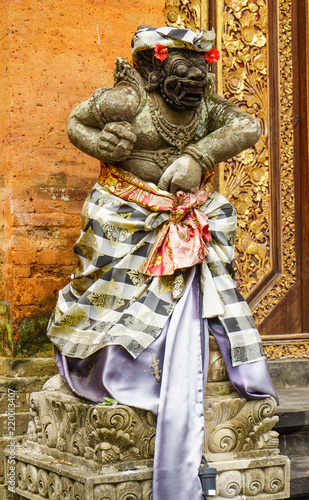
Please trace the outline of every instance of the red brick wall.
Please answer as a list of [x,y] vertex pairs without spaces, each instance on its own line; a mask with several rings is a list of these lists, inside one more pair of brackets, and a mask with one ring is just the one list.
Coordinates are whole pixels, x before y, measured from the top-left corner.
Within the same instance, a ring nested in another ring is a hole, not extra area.
[[79,216],[83,201],[98,176],[98,162],[81,153],[70,144],[66,135],[67,118],[73,107],[89,97],[90,93],[98,87],[112,85],[114,63],[117,56],[130,58],[130,40],[138,24],[164,25],[164,0],[136,0],[1,0],[0,5],[0,70],[1,74],[0,93],[0,132],[3,145],[0,155],[1,164],[0,191],[1,212],[0,229],[1,233],[0,254],[0,344],[3,355],[11,354],[13,346],[15,354],[25,356],[45,353],[49,348],[44,334],[47,320],[55,304],[57,292],[67,281],[74,266],[73,245],[79,233]]

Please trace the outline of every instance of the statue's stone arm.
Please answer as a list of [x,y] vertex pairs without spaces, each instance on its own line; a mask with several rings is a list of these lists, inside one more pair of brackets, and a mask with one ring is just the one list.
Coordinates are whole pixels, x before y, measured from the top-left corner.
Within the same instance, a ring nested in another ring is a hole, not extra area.
[[202,171],[207,171],[212,168],[218,163],[226,160],[234,156],[255,144],[259,138],[261,133],[261,129],[259,121],[251,115],[244,112],[232,103],[217,95],[213,94],[208,100],[208,133],[197,142],[189,144],[184,148],[182,156],[176,160],[168,167],[160,178],[159,185],[162,189],[167,189],[175,193],[179,189],[193,193],[197,190],[200,183]]
[[221,97],[214,94],[209,100],[209,126],[210,133],[195,143],[188,146],[184,151],[194,157],[206,170],[218,163],[226,160],[238,154],[242,151],[254,145],[260,137],[261,133],[261,128],[259,120],[239,108]]
[[132,130],[131,122],[134,118],[137,112],[140,98],[133,87],[121,85],[111,89],[100,89],[86,101],[77,106],[72,112],[69,117],[67,130],[70,141],[79,149],[85,153],[102,161],[122,161],[129,156],[136,140],[136,137]]

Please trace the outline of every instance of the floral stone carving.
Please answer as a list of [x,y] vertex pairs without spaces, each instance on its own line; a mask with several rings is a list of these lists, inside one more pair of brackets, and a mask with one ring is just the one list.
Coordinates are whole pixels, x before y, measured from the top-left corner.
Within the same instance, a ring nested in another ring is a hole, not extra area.
[[42,451],[56,458],[60,458],[63,453],[71,460],[75,457],[87,459],[87,465],[92,464],[92,470],[100,470],[102,465],[118,462],[125,462],[135,460],[152,459],[154,451],[155,427],[155,416],[149,412],[120,405],[108,406],[102,406],[88,403],[67,394],[59,393],[40,392],[31,394],[30,410],[32,417],[28,429],[28,445],[37,443]]
[[238,393],[234,393],[229,396],[219,396],[205,399],[205,425],[204,452],[210,462],[214,459],[213,455],[222,454],[228,454],[238,458],[247,456],[254,451],[254,456],[276,455],[279,454],[278,443],[279,445],[278,433],[272,430],[279,417],[273,415],[276,409],[276,401],[272,398],[268,398],[261,400],[248,401],[244,398],[238,397]]

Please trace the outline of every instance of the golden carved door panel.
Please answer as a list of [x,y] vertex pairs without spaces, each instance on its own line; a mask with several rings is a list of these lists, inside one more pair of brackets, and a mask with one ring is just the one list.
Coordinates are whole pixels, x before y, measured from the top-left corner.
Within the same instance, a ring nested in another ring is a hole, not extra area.
[[218,179],[219,189],[236,207],[238,214],[238,239],[236,251],[236,265],[239,288],[249,303],[264,340],[308,338],[303,332],[309,330],[305,320],[306,313],[302,299],[302,257],[304,250],[301,246],[302,229],[300,219],[300,165],[298,124],[300,117],[298,107],[299,97],[298,62],[298,41],[299,23],[295,22],[298,13],[306,8],[304,0],[277,0],[167,0],[165,13],[167,25],[185,26],[198,31],[202,28],[214,27],[217,34],[217,47],[221,53],[221,58],[217,65],[217,92],[260,119],[263,131],[260,139],[254,147],[218,166]]

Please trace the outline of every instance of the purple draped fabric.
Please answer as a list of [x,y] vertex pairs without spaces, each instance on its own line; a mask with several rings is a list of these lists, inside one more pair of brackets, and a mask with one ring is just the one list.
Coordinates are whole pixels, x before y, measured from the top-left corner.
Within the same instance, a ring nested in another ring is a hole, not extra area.
[[266,361],[265,359],[240,365],[233,367],[231,362],[229,341],[224,329],[218,318],[213,318],[208,320],[208,326],[211,333],[215,338],[217,342],[228,372],[229,378],[231,382],[238,392],[249,400],[265,398],[271,396],[275,398],[279,405],[279,400],[270,377]]
[[[208,365],[208,329],[207,320],[201,320],[201,296],[198,273],[194,270],[183,296],[178,302],[172,314],[159,337],[135,360],[120,346],[109,346],[84,359],[69,358],[63,355],[55,348],[55,356],[59,371],[72,391],[79,396],[94,402],[100,402],[107,396],[116,399],[122,404],[148,410],[158,415],[155,448],[153,484],[153,500],[170,500],[174,498],[181,500],[202,500],[201,486],[198,474],[202,451],[204,423],[203,404]],[[215,318],[208,321],[210,330],[217,340],[228,370],[231,381],[238,391],[250,400],[276,395],[264,360],[232,368],[229,352],[229,341],[219,320]],[[159,360],[159,368],[162,372],[160,383],[156,379],[150,366],[154,360]]]

